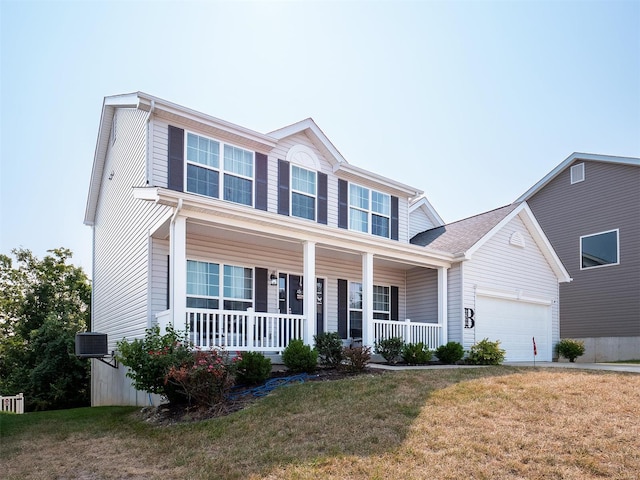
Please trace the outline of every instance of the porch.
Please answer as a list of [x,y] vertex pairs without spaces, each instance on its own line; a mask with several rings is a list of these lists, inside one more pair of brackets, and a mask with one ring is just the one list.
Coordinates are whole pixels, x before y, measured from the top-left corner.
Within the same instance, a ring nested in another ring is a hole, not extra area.
[[[314,333],[311,333],[313,327],[304,315],[263,313],[250,310],[243,312],[231,310],[219,310],[187,308],[184,326],[175,328],[188,332],[188,337],[195,347],[204,350],[223,348],[229,351],[253,351],[269,354],[280,354],[292,340],[299,339],[312,346]],[[422,342],[432,351],[444,343],[442,325],[436,323],[414,322],[409,319],[403,321],[370,319],[369,323],[373,336],[371,347],[378,341],[400,336],[406,344]],[[163,332],[171,322],[171,311],[167,310],[156,315],[156,319]],[[347,342],[361,343],[363,338],[349,338]]]

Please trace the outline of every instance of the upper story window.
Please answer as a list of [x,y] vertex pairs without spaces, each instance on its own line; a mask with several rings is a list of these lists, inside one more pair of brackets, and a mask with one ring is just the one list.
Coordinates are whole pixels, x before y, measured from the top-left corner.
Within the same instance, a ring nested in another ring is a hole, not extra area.
[[[231,145],[226,144],[191,133],[187,133],[186,158],[187,167],[186,172],[187,191],[246,205],[252,205],[253,201],[254,153]],[[222,156],[223,162],[219,161]]]
[[583,236],[580,239],[581,269],[586,269],[619,264],[619,229],[607,231],[591,235]]
[[317,176],[316,172],[302,168],[292,164],[291,171],[291,215],[294,216],[311,220],[316,220],[317,183]]
[[390,195],[353,184],[349,184],[349,227],[350,229],[388,238],[390,237]]

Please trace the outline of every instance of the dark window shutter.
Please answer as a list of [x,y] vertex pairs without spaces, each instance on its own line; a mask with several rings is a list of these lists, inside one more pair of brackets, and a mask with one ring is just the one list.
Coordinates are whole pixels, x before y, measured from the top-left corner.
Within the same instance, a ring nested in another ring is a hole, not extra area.
[[171,274],[170,269],[171,271],[170,264],[171,264],[169,255],[167,255],[167,267],[166,271],[167,275],[166,288],[166,307],[167,311],[171,307],[170,302],[170,276]]
[[338,224],[339,228],[348,229],[348,181],[340,179],[338,181],[339,186],[338,191]]
[[266,211],[267,209],[267,191],[268,185],[267,160],[267,156],[261,153],[255,152],[255,173],[256,177],[255,182],[255,208]]
[[391,320],[399,320],[399,287],[395,286],[390,286],[391,302],[391,310],[390,314],[391,316]]
[[184,130],[173,126],[169,125],[168,130],[168,189],[184,192]]
[[290,175],[289,162],[282,160],[278,160],[278,214],[289,215],[289,193]]
[[269,280],[268,275],[268,270],[263,268],[255,267],[255,312],[267,312],[268,308],[268,299],[267,301]]
[[398,197],[391,196],[391,240],[399,240],[399,206]]
[[345,339],[348,337],[347,332],[348,304],[348,284],[347,280],[338,279],[338,333],[340,334],[341,338]]
[[328,190],[327,183],[327,175],[319,172],[318,174],[318,201],[317,222],[326,225],[327,223],[327,194]]

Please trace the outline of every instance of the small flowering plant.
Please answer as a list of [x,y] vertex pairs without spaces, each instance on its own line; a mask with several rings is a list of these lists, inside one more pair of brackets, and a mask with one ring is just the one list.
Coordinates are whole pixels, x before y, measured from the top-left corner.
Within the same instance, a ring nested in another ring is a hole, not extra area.
[[117,343],[117,360],[128,368],[127,376],[132,379],[133,386],[137,389],[165,396],[170,403],[179,403],[185,401],[184,393],[171,384],[165,384],[165,378],[171,367],[189,362],[193,357],[191,345],[187,340],[186,333],[179,332],[168,326],[165,334],[161,335],[158,325],[146,330],[144,339],[136,339],[130,342],[124,339]]
[[227,351],[220,349],[209,351],[196,350],[190,360],[178,366],[171,366],[165,378],[165,384],[173,386],[183,393],[190,404],[212,407],[224,402],[226,395],[235,383],[237,364],[241,359],[240,354],[231,360]]

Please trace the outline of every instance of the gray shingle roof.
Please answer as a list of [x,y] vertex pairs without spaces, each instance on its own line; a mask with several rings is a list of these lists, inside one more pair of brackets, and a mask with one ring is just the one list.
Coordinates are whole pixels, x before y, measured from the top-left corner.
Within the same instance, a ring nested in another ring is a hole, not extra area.
[[439,227],[424,231],[414,236],[410,241],[410,243],[423,246],[428,246],[432,248],[454,254],[463,253],[467,251],[481,239],[493,228],[516,208],[521,204],[515,203],[471,217],[464,219]]

